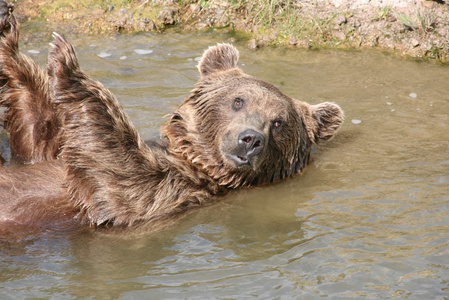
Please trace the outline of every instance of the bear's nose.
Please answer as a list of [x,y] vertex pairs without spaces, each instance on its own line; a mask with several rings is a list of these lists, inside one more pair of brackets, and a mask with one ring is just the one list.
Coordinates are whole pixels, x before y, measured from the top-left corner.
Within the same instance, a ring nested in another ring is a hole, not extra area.
[[264,147],[265,140],[264,135],[251,129],[247,129],[239,134],[238,138],[238,142],[239,146],[243,152],[247,155],[245,155],[248,160],[249,160],[254,157],[261,153]]

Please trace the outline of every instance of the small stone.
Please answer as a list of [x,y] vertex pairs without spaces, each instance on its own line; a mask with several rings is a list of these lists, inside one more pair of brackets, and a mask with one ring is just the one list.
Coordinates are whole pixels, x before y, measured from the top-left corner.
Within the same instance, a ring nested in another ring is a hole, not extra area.
[[175,24],[175,18],[174,18],[176,11],[175,9],[167,7],[166,7],[158,14],[157,18],[159,21],[165,25],[171,25]]
[[419,41],[413,38],[410,40],[410,44],[415,48],[419,46],[420,45]]
[[351,120],[352,123],[357,125],[358,124],[359,124],[363,121],[356,119]]
[[410,92],[409,97],[413,98],[417,98],[417,94],[415,93],[411,93]]
[[351,20],[350,18],[349,25],[356,28],[361,27],[362,24],[361,24],[360,20],[352,18]]
[[192,14],[196,14],[200,12],[201,10],[201,9],[200,5],[193,3],[195,4],[190,4],[188,8],[189,8],[189,9]]
[[291,45],[296,45],[298,43],[297,39],[291,36],[290,38],[289,36],[289,41],[287,42]]
[[333,21],[334,24],[339,25],[346,23],[347,21],[346,17],[342,15],[340,15],[336,17]]
[[254,50],[258,48],[258,47],[257,43],[255,39],[251,39],[248,43],[247,47],[249,48],[247,49]]
[[338,31],[339,32],[335,32],[334,36],[341,41],[344,41],[346,38],[346,34],[344,32]]

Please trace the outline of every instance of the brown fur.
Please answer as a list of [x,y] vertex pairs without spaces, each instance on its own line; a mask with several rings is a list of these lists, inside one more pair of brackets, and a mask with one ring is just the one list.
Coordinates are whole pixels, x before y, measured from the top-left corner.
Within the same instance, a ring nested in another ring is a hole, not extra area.
[[64,169],[60,160],[47,161],[25,167],[17,168],[4,168],[0,167],[0,221],[29,224],[39,224],[60,221],[74,217],[76,211],[72,204],[68,201],[68,195],[63,187]]
[[[312,145],[334,135],[343,120],[342,110],[336,104],[324,103],[314,106],[289,98],[272,85],[245,74],[237,67],[238,53],[233,46],[225,44],[213,47],[206,51],[199,65],[201,78],[191,94],[174,113],[162,129],[163,142],[144,143],[115,97],[100,83],[91,78],[81,70],[73,47],[61,35],[55,34],[48,62],[48,75],[39,70],[31,60],[18,52],[17,40],[18,34],[14,19],[11,15],[9,25],[3,27],[0,54],[1,78],[5,83],[0,102],[6,109],[4,123],[10,134],[12,152],[27,162],[44,162],[15,170],[0,168],[0,191],[4,219],[28,222],[36,219],[40,207],[56,215],[76,215],[75,219],[82,224],[93,226],[127,226],[169,219],[189,209],[212,201],[238,187],[272,182],[300,172],[308,162]],[[35,213],[26,215],[31,206]]]
[[0,32],[7,37],[2,39],[0,55],[1,69],[0,80],[3,84],[0,105],[7,108],[4,120],[4,127],[10,132],[11,153],[14,157],[25,163],[33,163],[56,158],[60,143],[59,139],[60,121],[55,111],[54,104],[50,101],[49,92],[48,78],[44,71],[37,66],[30,58],[20,53],[18,47],[18,38],[19,34],[14,16],[10,14],[10,22]]

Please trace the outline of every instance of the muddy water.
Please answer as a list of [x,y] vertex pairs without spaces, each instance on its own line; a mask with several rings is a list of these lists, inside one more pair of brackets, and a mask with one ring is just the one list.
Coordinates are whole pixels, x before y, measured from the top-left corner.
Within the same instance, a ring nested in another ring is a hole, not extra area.
[[[313,103],[335,101],[345,109],[346,122],[336,138],[314,149],[312,162],[304,174],[274,185],[239,191],[216,205],[193,212],[173,226],[152,234],[126,238],[89,232],[75,233],[59,228],[34,236],[0,240],[0,299],[34,297],[62,299],[85,298],[162,299],[247,298],[316,299],[327,296],[333,299],[380,299],[384,298],[443,299],[449,297],[449,67],[406,61],[378,53],[288,51],[268,48],[252,53],[237,43],[241,51],[241,66],[246,72],[277,85],[290,96]],[[156,138],[164,117],[186,96],[198,77],[195,65],[204,48],[227,39],[219,35],[185,35],[170,34],[155,37],[141,36],[74,40],[83,68],[100,80],[116,94],[145,138]],[[30,43],[21,48],[38,61],[45,62],[47,45]],[[0,148],[7,151],[3,133]]]

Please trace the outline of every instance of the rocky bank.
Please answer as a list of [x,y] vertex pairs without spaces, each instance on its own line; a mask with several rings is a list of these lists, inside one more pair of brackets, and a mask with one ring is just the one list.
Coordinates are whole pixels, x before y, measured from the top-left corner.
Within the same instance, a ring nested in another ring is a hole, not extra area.
[[82,0],[76,1],[54,0],[17,0],[15,12],[28,31],[35,34],[44,29],[45,31],[64,28],[64,32],[86,34],[102,34],[114,32],[127,33],[142,31],[162,32],[166,30],[216,30],[232,32],[237,36],[248,40],[248,47],[253,49],[269,45],[308,48],[374,48],[393,52],[404,56],[441,62],[445,63],[449,62],[449,4],[444,0],[260,0],[131,0],[126,1],[116,0],[103,1],[99,0]]

